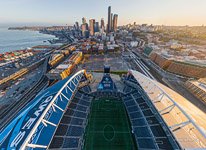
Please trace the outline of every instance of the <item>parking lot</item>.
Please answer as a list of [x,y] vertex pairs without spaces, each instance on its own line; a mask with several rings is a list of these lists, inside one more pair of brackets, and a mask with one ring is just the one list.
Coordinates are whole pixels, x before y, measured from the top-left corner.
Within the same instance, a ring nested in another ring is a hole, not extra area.
[[88,58],[87,56],[84,63],[81,67],[89,71],[103,70],[104,66],[105,65],[109,65],[112,71],[127,71],[129,68],[126,61],[123,59],[121,53],[109,53],[105,54],[93,55],[88,55]]

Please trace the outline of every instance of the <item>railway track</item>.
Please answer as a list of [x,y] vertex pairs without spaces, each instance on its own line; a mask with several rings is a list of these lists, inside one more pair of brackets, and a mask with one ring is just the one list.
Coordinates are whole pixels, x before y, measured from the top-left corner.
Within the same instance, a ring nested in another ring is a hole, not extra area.
[[32,71],[37,68],[44,63],[47,58],[42,58],[42,59],[29,66],[25,67],[21,69],[15,73],[1,80],[0,81],[0,89],[3,89],[12,85],[13,83],[11,82],[15,81],[20,78],[24,76]]
[[16,101],[10,105],[2,112],[1,111],[0,118],[0,130],[6,126],[22,109],[23,108],[39,93],[42,89],[48,85],[48,79],[44,74],[41,79],[30,89],[28,89],[25,93],[20,99],[21,100]]
[[[25,108],[26,105],[33,100],[36,95],[44,88],[49,86],[49,80],[46,76],[45,74],[49,69],[47,66],[48,61],[49,57],[49,54],[47,57],[42,60],[38,61],[38,63],[42,63],[44,60],[44,64],[43,65],[45,66],[43,71],[42,72],[42,77],[38,80],[36,84],[31,87],[31,88],[26,91],[25,91],[24,95],[21,96],[18,101],[13,102],[13,103],[8,106],[3,110],[0,113],[0,131],[9,123],[10,123],[23,108]],[[33,70],[35,68],[34,65],[29,67],[31,68],[29,69]],[[40,64],[35,64],[35,66],[39,65]],[[62,49],[66,47],[65,45],[64,47],[60,49]]]

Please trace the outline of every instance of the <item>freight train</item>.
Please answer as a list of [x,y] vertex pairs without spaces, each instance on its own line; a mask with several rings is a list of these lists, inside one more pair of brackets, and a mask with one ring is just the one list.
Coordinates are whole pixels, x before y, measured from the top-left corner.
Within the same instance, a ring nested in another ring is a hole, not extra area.
[[13,81],[14,81],[20,78],[26,74],[40,66],[40,65],[44,63],[45,59],[46,58],[42,58],[41,60],[25,68],[23,68],[7,77],[1,80],[0,81],[0,86],[1,88],[5,88],[11,85]]
[[83,52],[74,52],[69,59],[66,60],[55,68],[55,69],[50,70],[47,74],[48,78],[52,80],[60,80],[65,78],[69,76],[76,67],[80,62],[81,61],[83,56],[82,53]]
[[[13,81],[17,80],[17,79],[22,77],[23,76],[36,68],[40,65],[45,61],[45,58],[42,58],[41,60],[25,68],[23,68],[13,74],[12,74],[9,76],[1,80],[0,81],[0,88],[2,89],[7,87],[11,85]],[[55,66],[59,63],[67,56],[73,52],[75,49],[76,51],[76,47],[72,45],[67,45],[63,47],[58,50],[55,50],[52,57],[51,56],[51,61],[50,59],[49,64],[50,68],[54,67]]]
[[49,64],[50,68],[54,68],[56,66],[62,61],[64,60],[64,58],[70,54],[75,50],[76,50],[76,47],[72,45],[68,45],[63,47],[59,50],[55,50],[52,55],[50,59]]

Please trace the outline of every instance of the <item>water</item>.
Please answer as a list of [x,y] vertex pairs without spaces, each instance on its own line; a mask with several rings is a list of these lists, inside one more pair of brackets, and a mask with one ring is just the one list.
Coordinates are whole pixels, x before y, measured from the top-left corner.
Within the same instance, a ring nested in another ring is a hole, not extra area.
[[[8,30],[8,27],[0,27],[0,53],[9,52],[14,50],[23,49],[34,46],[39,45],[48,45],[50,44],[47,40],[56,38],[55,37],[55,36],[44,34],[42,34],[37,31],[24,31],[12,30]],[[47,41],[48,42],[43,42],[43,41]]]

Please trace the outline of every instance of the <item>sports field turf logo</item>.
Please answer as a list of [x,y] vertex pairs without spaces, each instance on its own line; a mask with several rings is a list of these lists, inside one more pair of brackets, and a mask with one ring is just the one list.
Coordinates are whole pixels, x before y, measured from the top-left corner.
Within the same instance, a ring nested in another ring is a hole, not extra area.
[[106,125],[105,125],[103,130],[104,132],[103,133],[106,140],[111,141],[112,141],[115,135],[115,132],[113,126],[112,126],[108,124]]

